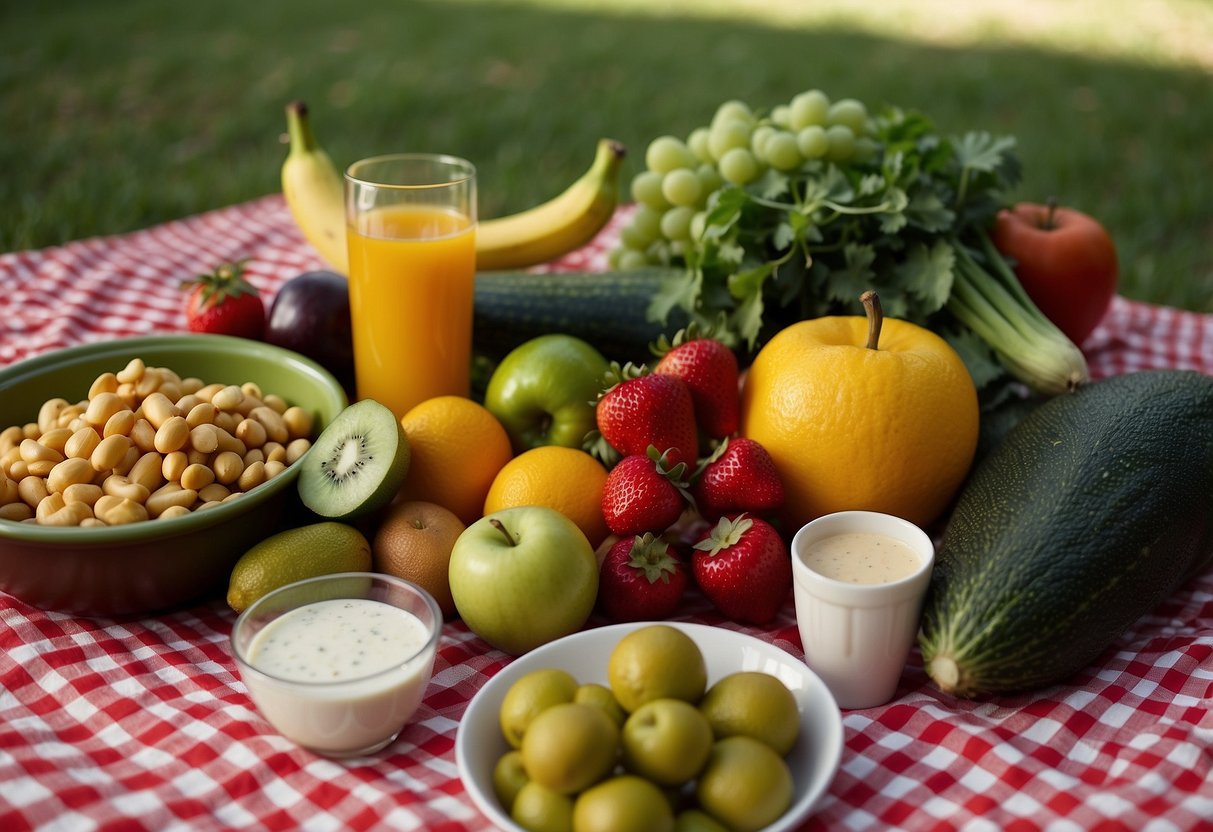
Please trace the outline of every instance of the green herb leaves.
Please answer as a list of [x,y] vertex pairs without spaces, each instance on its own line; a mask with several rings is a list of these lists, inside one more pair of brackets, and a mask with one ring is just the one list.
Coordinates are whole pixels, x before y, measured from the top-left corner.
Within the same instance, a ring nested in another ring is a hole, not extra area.
[[[723,186],[709,197],[701,236],[684,247],[681,256],[687,273],[669,282],[650,305],[649,317],[663,321],[674,308],[683,309],[694,321],[713,322],[723,315],[732,343],[752,349],[769,333],[794,320],[829,314],[857,314],[860,293],[870,288],[879,292],[887,313],[945,332],[958,328],[946,310],[956,280],[956,246],[974,230],[987,228],[1020,175],[1012,138],[974,132],[953,140],[938,133],[926,116],[891,109],[873,118],[865,151],[844,162],[809,160],[790,173],[768,168],[760,178],[745,186]],[[998,375],[993,354],[964,339],[966,357],[976,366],[975,378]]]

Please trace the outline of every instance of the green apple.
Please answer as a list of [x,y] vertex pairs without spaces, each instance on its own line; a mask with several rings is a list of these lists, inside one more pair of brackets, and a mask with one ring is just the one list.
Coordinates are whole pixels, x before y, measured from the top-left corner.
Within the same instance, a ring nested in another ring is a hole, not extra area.
[[593,346],[574,336],[563,334],[547,334],[532,339],[520,345],[505,356],[491,375],[485,394],[485,405],[502,423],[510,437],[515,454],[538,446],[553,445],[580,447],[587,433],[595,428],[595,402],[601,389],[608,362]]
[[505,509],[482,517],[464,530],[456,541],[449,560],[448,579],[457,612],[469,629],[494,647],[515,656],[582,628],[594,607],[598,588],[598,570],[593,548],[578,526],[558,511],[544,506],[522,506]]

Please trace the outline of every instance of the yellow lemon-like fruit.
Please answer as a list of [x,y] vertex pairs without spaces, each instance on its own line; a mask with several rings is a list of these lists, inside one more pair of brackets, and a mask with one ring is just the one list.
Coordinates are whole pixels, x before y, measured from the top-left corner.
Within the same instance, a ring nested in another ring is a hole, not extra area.
[[569,702],[552,705],[533,719],[522,739],[521,750],[524,769],[530,779],[561,794],[573,794],[583,790],[605,778],[617,764],[620,729],[601,709],[586,704]]
[[235,612],[241,612],[269,592],[296,581],[341,572],[365,572],[372,568],[372,555],[370,543],[358,529],[343,523],[326,521],[283,530],[261,541],[244,553],[233,566],[226,598],[229,605]]
[[735,671],[716,681],[707,691],[699,704],[699,709],[708,722],[715,737],[719,739],[739,735],[749,736],[765,743],[782,756],[786,756],[793,746],[800,732],[800,716],[796,698],[780,679],[773,675],[759,671]]
[[707,763],[696,782],[695,793],[701,808],[735,832],[755,832],[773,823],[785,813],[793,801],[794,782],[787,762],[765,743],[748,736],[732,736],[715,742]]
[[573,701],[579,684],[572,675],[560,668],[542,668],[530,672],[519,678],[507,691],[499,711],[499,721],[503,736],[512,748],[521,747],[523,737],[530,724],[541,712],[554,705]]
[[601,509],[602,496],[608,473],[601,463],[583,450],[553,445],[527,450],[512,459],[498,472],[489,490],[483,509],[486,516],[505,508],[528,505],[543,505],[557,510],[575,523],[595,548],[607,536],[608,530]]
[[481,518],[485,499],[496,475],[512,456],[509,437],[501,423],[485,407],[470,399],[454,395],[434,397],[419,403],[401,418],[412,454],[409,473],[396,499],[426,501],[438,504],[453,512],[466,526]]
[[647,702],[664,698],[678,699],[690,703],[698,702],[706,690],[707,670],[703,654],[696,642],[683,631],[665,624],[654,624],[641,627],[623,636],[613,649],[608,660],[608,684],[619,705],[630,715]]
[[959,355],[939,336],[913,323],[880,317],[878,307],[866,317],[840,316],[801,321],[780,331],[760,350],[746,376],[741,399],[741,433],[766,447],[784,483],[785,501],[782,516],[789,534],[816,517],[840,510],[868,510],[889,513],[923,526],[939,518],[966,476],[974,456],[978,434],[978,401],[974,383]]

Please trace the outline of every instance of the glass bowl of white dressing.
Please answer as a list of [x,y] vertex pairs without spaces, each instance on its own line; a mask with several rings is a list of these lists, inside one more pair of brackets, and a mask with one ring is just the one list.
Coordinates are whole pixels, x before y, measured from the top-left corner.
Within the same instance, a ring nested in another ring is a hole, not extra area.
[[345,572],[302,580],[272,591],[248,607],[234,623],[230,643],[240,675],[258,711],[285,737],[319,754],[334,758],[374,754],[394,741],[418,709],[429,683],[443,622],[437,601],[424,589],[408,581],[379,573]]

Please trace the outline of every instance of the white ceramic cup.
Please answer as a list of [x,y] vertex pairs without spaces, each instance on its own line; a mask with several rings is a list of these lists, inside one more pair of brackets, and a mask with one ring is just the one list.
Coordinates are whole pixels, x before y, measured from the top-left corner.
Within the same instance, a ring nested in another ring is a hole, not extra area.
[[[922,604],[934,565],[934,546],[929,536],[916,525],[896,516],[868,511],[845,511],[826,515],[809,522],[795,534],[791,546],[797,621],[808,666],[827,684],[841,709],[871,708],[891,701],[918,630]],[[850,583],[821,575],[806,564],[805,557],[812,544],[825,538],[848,533],[875,533],[907,543],[919,561],[918,568],[906,577],[887,583]]]

